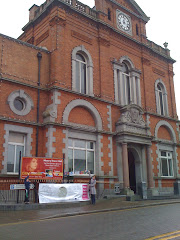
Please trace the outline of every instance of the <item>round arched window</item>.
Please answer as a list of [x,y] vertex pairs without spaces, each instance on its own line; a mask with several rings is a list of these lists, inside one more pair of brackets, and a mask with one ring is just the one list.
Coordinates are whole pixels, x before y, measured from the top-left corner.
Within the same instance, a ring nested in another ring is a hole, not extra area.
[[86,94],[88,92],[87,85],[87,64],[85,58],[81,54],[77,53],[76,56],[76,89],[81,93]]
[[18,90],[14,91],[9,95],[8,100],[9,106],[12,111],[16,114],[22,116],[27,115],[31,110],[34,106],[33,102],[30,96],[23,90]]

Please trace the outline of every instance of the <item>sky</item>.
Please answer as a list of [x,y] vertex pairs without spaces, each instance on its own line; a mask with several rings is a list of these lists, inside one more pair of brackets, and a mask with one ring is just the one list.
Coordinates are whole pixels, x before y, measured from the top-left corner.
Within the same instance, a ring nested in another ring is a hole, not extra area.
[[[150,19],[146,26],[147,35],[148,39],[163,47],[163,43],[168,42],[168,48],[171,53],[171,57],[177,61],[174,65],[174,74],[175,93],[176,99],[177,113],[180,119],[180,95],[179,91],[180,87],[180,33],[178,35],[179,27],[178,29],[179,18],[180,0],[172,0],[172,5],[170,0],[136,0],[136,2],[146,14]],[[11,37],[16,38],[21,35],[22,31],[22,27],[26,25],[29,20],[29,9],[33,4],[40,5],[46,0],[0,0],[0,33]],[[92,7],[94,6],[94,0],[79,0],[83,3]]]

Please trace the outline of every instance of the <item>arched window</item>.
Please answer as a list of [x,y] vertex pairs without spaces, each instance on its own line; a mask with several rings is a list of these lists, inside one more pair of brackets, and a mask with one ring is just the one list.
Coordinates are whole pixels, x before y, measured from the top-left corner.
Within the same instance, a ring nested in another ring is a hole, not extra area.
[[155,83],[155,87],[156,101],[157,113],[164,116],[168,116],[168,111],[167,94],[166,89],[164,84],[162,80],[160,79],[158,79]]
[[81,46],[74,48],[72,52],[72,90],[80,93],[89,95],[93,96],[93,65],[91,56],[84,46]]
[[126,64],[124,62],[122,65],[122,76],[124,84],[125,95],[126,99],[126,103],[129,104],[130,104],[131,100],[130,94],[131,96],[130,89],[130,75],[129,70]]
[[136,35],[140,36],[139,35],[139,29],[137,23],[136,25]]
[[135,69],[134,65],[130,59],[126,56],[123,56],[119,61],[115,60],[113,61],[114,73],[114,84],[115,98],[115,102],[121,104],[122,106],[130,104],[136,104],[140,106],[141,106],[141,100],[140,81],[140,77],[141,71],[136,69]]
[[160,113],[162,115],[164,115],[165,111],[164,110],[164,104],[163,95],[163,91],[162,87],[160,83],[159,82],[157,86],[158,96],[158,101]]
[[111,20],[111,12],[109,8],[108,9],[108,20],[112,21]]
[[86,80],[87,82],[87,64],[85,58],[81,55],[77,53],[76,56],[76,87],[77,91],[81,93],[86,94],[88,90],[87,87]]
[[155,128],[155,132],[154,136],[158,144],[157,145],[157,149],[156,153],[159,155],[157,157],[159,173],[158,171],[158,177],[167,178],[171,177],[176,178],[178,174],[178,169],[176,147],[177,142],[176,138],[176,134],[171,124],[164,120],[160,120],[157,124]]

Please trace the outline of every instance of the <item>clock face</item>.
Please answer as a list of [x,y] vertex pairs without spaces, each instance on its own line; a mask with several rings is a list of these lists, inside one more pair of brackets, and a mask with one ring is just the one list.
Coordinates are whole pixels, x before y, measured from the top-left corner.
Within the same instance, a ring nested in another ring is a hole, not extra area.
[[120,28],[124,29],[122,30],[129,31],[130,29],[130,22],[128,18],[128,16],[127,18],[124,14],[120,13],[118,16],[118,21]]

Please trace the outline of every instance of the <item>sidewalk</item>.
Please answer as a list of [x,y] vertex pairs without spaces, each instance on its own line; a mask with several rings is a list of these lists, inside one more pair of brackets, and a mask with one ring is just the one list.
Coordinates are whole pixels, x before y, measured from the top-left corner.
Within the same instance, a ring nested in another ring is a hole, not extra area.
[[[65,217],[70,216],[80,215],[92,213],[104,212],[120,210],[143,207],[154,206],[168,204],[180,203],[180,199],[151,200],[131,201],[127,201],[121,198],[115,198],[111,199],[107,199],[97,200],[96,205],[91,205],[90,202],[65,203],[43,204],[35,204],[33,203],[28,205],[24,204],[3,204],[5,205],[0,204],[0,224],[13,223],[20,221],[32,221],[43,220],[53,218]],[[20,210],[18,211],[7,211],[9,210]]]

